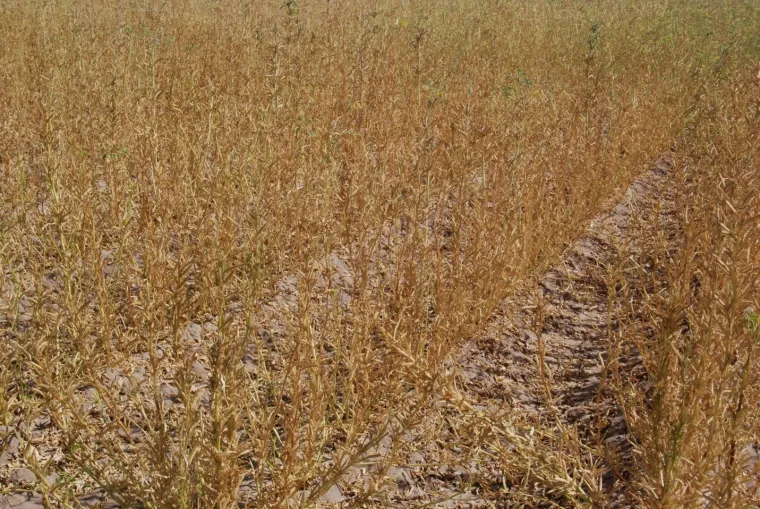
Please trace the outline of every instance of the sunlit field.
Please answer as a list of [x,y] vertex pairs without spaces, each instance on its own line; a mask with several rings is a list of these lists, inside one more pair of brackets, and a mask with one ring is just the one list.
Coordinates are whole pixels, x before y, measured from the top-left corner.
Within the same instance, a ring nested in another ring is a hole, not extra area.
[[[760,504],[760,4],[754,1],[398,0],[237,0],[0,2],[0,441],[0,508],[15,507],[231,508],[236,507],[550,507],[751,508]],[[565,267],[578,240],[616,221],[625,223],[598,243],[605,254],[568,269],[593,304],[574,305],[571,283],[547,290],[546,275]],[[593,393],[576,405],[580,384],[567,381],[575,364],[562,331],[592,315],[598,321],[572,340],[597,352],[578,361],[580,377],[593,377]],[[512,334],[525,340],[519,374],[510,354],[493,354]],[[470,367],[465,358],[493,364],[488,375]]]

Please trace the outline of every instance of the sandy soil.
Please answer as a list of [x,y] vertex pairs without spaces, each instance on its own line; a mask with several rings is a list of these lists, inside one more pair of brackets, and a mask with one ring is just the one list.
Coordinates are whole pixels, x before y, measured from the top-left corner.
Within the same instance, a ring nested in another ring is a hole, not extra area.
[[[481,418],[496,423],[505,415],[523,414],[526,422],[553,422],[574,430],[589,445],[600,436],[617,450],[622,461],[603,465],[605,489],[619,493],[620,504],[625,502],[623,483],[630,444],[624,419],[613,398],[605,390],[604,360],[608,352],[609,337],[617,325],[609,320],[608,268],[617,265],[621,257],[642,249],[639,239],[646,238],[647,230],[667,220],[669,203],[668,182],[671,154],[667,154],[633,183],[620,202],[592,221],[586,232],[565,250],[559,262],[525,290],[505,300],[481,333],[468,342],[450,366],[457,380],[456,392],[438,403],[435,423],[425,422],[424,427],[436,426],[436,443],[420,443],[421,429],[407,430],[395,439],[402,440],[407,464],[386,469],[387,482],[381,496],[363,501],[367,505],[458,507],[504,506],[520,487],[506,486],[497,459],[487,454],[467,454],[456,445],[469,441],[458,434]],[[0,483],[16,487],[15,494],[0,496],[0,509],[30,509],[44,507],[39,494],[23,491],[33,485],[35,475],[24,467],[17,436],[6,432],[6,445],[0,461]],[[355,506],[365,473],[374,467],[370,464],[364,469],[354,469],[319,499],[325,505]],[[128,393],[143,382],[145,359],[135,358],[129,370],[114,370],[105,381]],[[272,302],[263,308],[277,330],[278,309],[296,306],[295,286],[285,278]],[[327,262],[332,265],[338,287],[352,285],[347,266],[337,254]],[[206,322],[187,332],[184,339],[190,344],[200,341],[201,326],[205,334],[214,334],[213,316]],[[99,491],[78,499],[83,507],[114,507]],[[373,451],[380,462],[394,444],[390,436],[380,441]],[[27,431],[53,437],[45,422],[34,422]],[[201,354],[192,369],[201,381],[207,372]],[[635,372],[636,355],[624,360],[624,370]],[[161,387],[169,406],[173,400],[172,386]],[[350,305],[348,293],[339,294],[345,305]]]

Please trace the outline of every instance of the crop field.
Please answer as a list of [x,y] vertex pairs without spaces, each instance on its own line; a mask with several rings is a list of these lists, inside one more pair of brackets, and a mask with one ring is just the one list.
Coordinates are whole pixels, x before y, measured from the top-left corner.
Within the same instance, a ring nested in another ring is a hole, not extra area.
[[313,507],[760,508],[760,2],[752,0],[192,0],[55,0],[43,2],[0,2],[0,508],[309,508]]

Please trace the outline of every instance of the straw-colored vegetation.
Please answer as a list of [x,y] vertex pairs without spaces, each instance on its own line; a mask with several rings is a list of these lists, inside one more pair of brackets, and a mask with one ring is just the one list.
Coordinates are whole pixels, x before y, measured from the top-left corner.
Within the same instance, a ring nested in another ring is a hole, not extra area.
[[[510,1],[186,0],[174,2],[61,0],[52,2],[0,2],[0,413],[0,495],[34,490],[52,507],[77,507],[77,498],[100,488],[123,507],[279,507],[320,504],[334,483],[357,471],[365,480],[343,494],[343,504],[389,505],[387,472],[404,462],[402,453],[434,443],[444,401],[463,441],[439,440],[436,447],[497,465],[467,489],[496,505],[602,506],[618,499],[644,507],[748,507],[758,503],[758,471],[745,456],[759,444],[760,354],[759,256],[760,4],[749,1]],[[633,450],[619,482],[603,484],[605,448],[571,427],[505,410],[498,422],[457,398],[455,355],[504,299],[530,283],[656,158],[676,146],[670,185],[675,213],[610,274],[609,383],[628,425]],[[633,351],[642,359],[634,371],[617,370],[615,355]],[[509,430],[533,425],[531,437]],[[12,475],[27,467],[37,480]]]

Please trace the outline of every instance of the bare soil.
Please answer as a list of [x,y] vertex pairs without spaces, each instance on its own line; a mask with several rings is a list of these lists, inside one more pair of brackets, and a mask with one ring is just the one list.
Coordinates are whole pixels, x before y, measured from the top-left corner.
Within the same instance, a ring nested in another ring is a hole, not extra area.
[[[609,268],[621,265],[621,259],[644,249],[655,228],[671,227],[673,197],[667,183],[671,167],[671,152],[662,157],[630,186],[621,201],[593,220],[584,234],[565,250],[559,262],[541,275],[533,285],[505,300],[481,333],[468,342],[452,365],[458,379],[459,401],[440,402],[449,414],[439,426],[438,442],[449,444],[468,441],[460,433],[461,429],[471,429],[473,422],[458,426],[457,421],[462,412],[482,416],[495,423],[505,415],[524,414],[526,422],[554,422],[577,433],[590,448],[601,438],[609,449],[619,453],[602,467],[605,487],[618,504],[626,504],[625,464],[630,457],[631,441],[623,416],[612,394],[605,390],[605,360],[608,354],[609,338],[617,326],[610,318]],[[418,507],[426,503],[436,507],[493,507],[513,504],[510,499],[520,487],[506,485],[499,463],[484,453],[474,462],[469,455],[462,462],[440,450],[459,452],[458,448],[414,445],[406,468],[396,468],[389,474],[396,482],[396,490],[384,501],[398,507]],[[633,374],[639,365],[637,357],[621,358],[621,370]],[[341,496],[327,501],[344,500]]]
[[[397,507],[484,507],[509,504],[508,500],[521,488],[506,482],[498,458],[488,454],[489,444],[482,444],[483,454],[473,454],[472,437],[459,434],[481,417],[495,423],[507,415],[522,414],[525,422],[553,422],[573,430],[591,447],[601,438],[619,452],[618,459],[603,466],[605,488],[625,502],[625,464],[631,445],[625,422],[613,396],[605,390],[605,361],[616,324],[610,320],[609,268],[619,266],[622,258],[645,248],[645,240],[654,228],[661,228],[673,201],[668,190],[670,154],[665,155],[629,187],[622,200],[590,223],[586,232],[565,250],[559,262],[537,278],[533,285],[505,300],[481,333],[468,342],[449,366],[456,379],[456,394],[449,394],[434,406],[439,413],[432,422],[422,422],[417,428],[381,440],[373,451],[379,465],[398,439],[406,453],[406,464],[385,469],[386,484],[379,495],[362,501],[356,498],[366,480],[364,474],[373,468],[371,461],[362,469],[354,469],[323,494],[319,501],[326,505],[387,505]],[[3,430],[6,442],[0,462],[0,484],[13,487],[11,493],[0,497],[0,509],[30,509],[44,507],[40,494],[29,491],[36,481],[34,474],[25,468],[17,434]],[[281,310],[298,306],[295,284],[287,279],[282,280],[271,302],[263,307],[268,334],[277,335],[282,326],[277,317]],[[147,359],[137,355],[127,368],[107,373],[107,384],[116,385],[127,395],[142,385]],[[51,440],[50,455],[60,448],[48,421],[32,423],[25,432],[44,454],[44,440]],[[325,262],[337,279],[331,283],[337,288],[350,288],[352,281],[350,271],[338,253]],[[214,316],[207,321],[187,330],[184,339],[190,345],[199,342],[201,335],[215,334]],[[82,507],[116,507],[98,491],[77,500]],[[201,387],[207,373],[202,354],[192,367]],[[176,390],[168,384],[161,389],[170,407]],[[636,356],[622,360],[628,372],[636,370]],[[349,292],[341,291],[338,295],[342,306],[351,306]],[[435,442],[419,442],[434,427]],[[87,389],[83,389],[82,398],[87,401]]]

